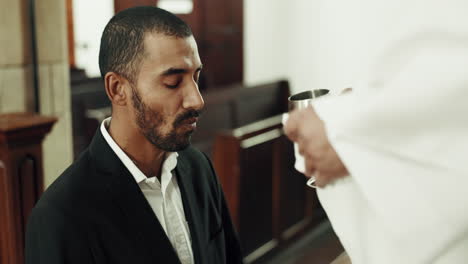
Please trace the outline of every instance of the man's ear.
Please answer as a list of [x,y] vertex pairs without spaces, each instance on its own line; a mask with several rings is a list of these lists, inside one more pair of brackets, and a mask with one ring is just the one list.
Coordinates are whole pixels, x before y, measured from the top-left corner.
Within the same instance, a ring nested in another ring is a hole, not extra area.
[[112,104],[112,105],[125,106],[127,103],[127,90],[124,88],[129,84],[127,80],[125,78],[114,72],[108,72],[104,77],[105,89],[108,97]]

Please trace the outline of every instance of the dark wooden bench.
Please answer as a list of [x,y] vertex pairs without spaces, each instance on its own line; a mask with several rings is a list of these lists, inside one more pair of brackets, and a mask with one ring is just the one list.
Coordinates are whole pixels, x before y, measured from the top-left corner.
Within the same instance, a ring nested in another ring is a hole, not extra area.
[[287,81],[282,80],[265,84],[248,87],[240,85],[234,85],[203,94],[205,105],[205,110],[197,125],[197,130],[192,139],[193,145],[211,157],[212,157],[214,138],[219,131],[227,129],[231,129],[266,118],[277,115],[287,110],[287,98],[289,94],[289,86]]
[[306,186],[306,178],[294,169],[294,155],[293,144],[284,136],[281,121],[281,115],[272,117],[233,129],[224,131],[217,135],[214,147],[213,158],[214,166],[224,190],[231,214],[240,236],[241,242],[244,250],[246,263],[256,263],[264,260],[288,245],[309,230],[326,218],[316,196],[315,189]]
[[72,102],[72,118],[73,136],[74,154],[75,158],[88,146],[95,132],[99,125],[99,120],[89,116],[89,111],[91,110],[104,112],[111,107],[110,102],[105,91],[102,79],[99,77],[97,78],[83,78],[72,82],[71,86]]

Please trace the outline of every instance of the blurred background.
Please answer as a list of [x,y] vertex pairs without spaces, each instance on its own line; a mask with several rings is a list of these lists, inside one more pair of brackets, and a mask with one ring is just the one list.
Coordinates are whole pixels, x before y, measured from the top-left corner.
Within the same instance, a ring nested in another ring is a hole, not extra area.
[[[290,94],[305,90],[324,88],[335,92],[353,86],[372,69],[375,62],[387,49],[415,32],[423,32],[428,29],[456,30],[463,26],[461,13],[468,8],[468,2],[453,0],[459,7],[460,16],[443,12],[443,1],[367,0],[345,1],[325,0],[98,0],[0,0],[0,229],[1,263],[20,263],[22,255],[22,236],[29,211],[42,192],[86,148],[100,122],[111,113],[99,73],[98,56],[100,37],[105,25],[116,12],[132,6],[155,5],[177,14],[192,27],[204,67],[199,87],[206,101],[206,111],[192,140],[193,144],[211,157],[224,188],[233,218],[240,235],[247,263],[328,263],[343,251],[316,197],[315,190],[305,186],[305,178],[293,169],[292,145],[283,135],[280,114],[287,111],[287,98]],[[34,113],[54,118],[39,120],[35,117],[12,115],[12,113]],[[23,156],[32,157],[28,166],[21,162]],[[49,134],[41,122],[50,126]]]

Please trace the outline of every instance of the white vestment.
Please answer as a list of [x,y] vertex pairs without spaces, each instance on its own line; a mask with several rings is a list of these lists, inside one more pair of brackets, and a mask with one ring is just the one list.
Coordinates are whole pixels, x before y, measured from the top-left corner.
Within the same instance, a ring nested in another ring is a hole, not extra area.
[[376,67],[376,73],[369,75],[354,92],[348,95],[318,99],[314,105],[318,114],[324,121],[330,141],[352,175],[318,190],[319,198],[329,217],[332,225],[354,264],[367,264],[468,263],[468,37],[449,35],[420,40],[395,53],[390,52],[391,56]]

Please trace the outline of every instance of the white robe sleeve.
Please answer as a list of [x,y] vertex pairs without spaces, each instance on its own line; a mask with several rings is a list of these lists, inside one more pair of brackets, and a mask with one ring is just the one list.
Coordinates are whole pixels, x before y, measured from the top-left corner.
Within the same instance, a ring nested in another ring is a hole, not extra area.
[[456,44],[448,47],[444,45],[429,45],[422,47],[406,61],[397,74],[376,91],[369,90],[340,97],[317,100],[314,106],[320,117],[324,120],[330,141],[352,175],[318,191],[319,197],[337,234],[354,263],[412,263],[465,263],[468,258],[468,47]]

